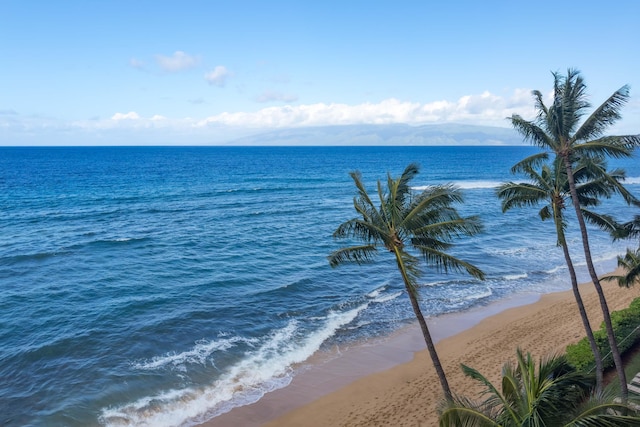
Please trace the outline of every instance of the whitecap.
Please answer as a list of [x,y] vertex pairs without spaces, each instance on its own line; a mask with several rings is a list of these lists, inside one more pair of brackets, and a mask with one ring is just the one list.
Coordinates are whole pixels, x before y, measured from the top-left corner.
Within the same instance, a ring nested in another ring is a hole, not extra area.
[[503,276],[504,279],[507,280],[516,280],[523,279],[528,277],[528,274],[526,273],[522,273],[518,274],[513,274],[509,275],[509,274]]
[[[141,370],[153,370],[170,366],[176,367],[180,366],[183,367],[187,364],[193,363],[200,364],[205,364],[208,358],[214,353],[218,351],[224,351],[236,345],[237,342],[243,341],[247,342],[248,340],[238,337],[232,337],[230,338],[216,341],[202,340],[198,341],[191,350],[179,353],[169,353],[162,356],[155,357],[148,361],[137,362],[133,364],[133,368]],[[253,342],[258,341],[254,339]]]
[[403,292],[396,292],[388,295],[384,295],[380,296],[380,295],[373,299],[373,302],[380,303],[382,303],[390,301],[395,299],[401,296]]
[[546,274],[554,274],[560,271],[561,270],[566,268],[566,266],[564,265],[559,265],[551,269],[545,271]]
[[625,185],[626,184],[640,184],[640,177],[629,177],[624,180]]

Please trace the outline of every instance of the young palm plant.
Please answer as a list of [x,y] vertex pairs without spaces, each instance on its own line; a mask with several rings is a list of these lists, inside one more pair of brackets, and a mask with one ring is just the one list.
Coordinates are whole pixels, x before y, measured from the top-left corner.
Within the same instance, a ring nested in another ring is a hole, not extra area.
[[349,261],[361,264],[372,261],[379,248],[390,252],[394,258],[410,300],[415,315],[420,325],[429,353],[438,376],[446,399],[452,399],[452,394],[419,303],[417,281],[420,273],[417,254],[421,255],[425,262],[438,271],[465,271],[474,277],[484,279],[484,274],[480,269],[447,253],[453,239],[463,235],[472,236],[481,231],[481,224],[477,217],[461,217],[453,205],[463,201],[460,191],[452,185],[436,185],[418,193],[411,190],[410,183],[419,171],[417,164],[410,164],[398,179],[394,179],[388,174],[386,191],[379,180],[377,185],[379,205],[374,203],[365,189],[359,172],[350,173],[357,189],[357,195],[354,199],[354,207],[359,216],[341,224],[334,233],[334,238],[355,240],[363,244],[338,249],[328,256],[332,268]]
[[[572,289],[592,352],[596,363],[596,390],[601,392],[603,384],[603,367],[602,358],[594,337],[578,286],[576,274],[565,235],[567,224],[564,213],[567,205],[571,203],[570,191],[565,170],[560,159],[556,158],[550,165],[542,163],[548,156],[543,153],[525,159],[512,167],[512,173],[522,173],[529,181],[520,183],[510,182],[500,185],[497,190],[497,195],[502,201],[502,211],[505,212],[513,208],[530,207],[543,205],[539,212],[539,216],[544,221],[552,218],[557,236],[557,244],[562,248],[571,281]],[[575,166],[574,175],[582,214],[586,220],[610,232],[617,229],[615,223],[610,217],[594,212],[586,208],[599,205],[602,197],[610,198],[613,193],[627,192],[620,182],[625,178],[624,171],[618,169],[607,171],[605,162],[602,158],[590,159],[584,158]]]
[[580,126],[582,119],[590,105],[587,100],[586,86],[578,71],[569,69],[566,76],[554,73],[554,91],[552,104],[548,107],[544,104],[542,93],[538,91],[533,91],[537,113],[537,118],[533,121],[528,121],[517,115],[510,117],[513,127],[533,144],[551,152],[563,162],[567,175],[572,201],[580,229],[587,268],[598,295],[609,342],[621,387],[621,397],[626,401],[628,394],[626,378],[619,350],[615,338],[607,302],[592,260],[588,236],[578,197],[573,169],[577,161],[582,157],[605,156],[619,158],[632,156],[635,148],[640,145],[640,135],[614,136],[604,136],[606,129],[621,118],[620,111],[629,98],[629,87],[624,86],[615,92],[589,115]]
[[475,369],[462,365],[463,372],[469,377],[481,383],[484,387],[484,400],[478,402],[459,396],[441,405],[439,426],[444,427],[552,427],[583,427],[640,426],[640,418],[634,415],[626,415],[630,409],[624,403],[616,403],[613,396],[592,393],[593,385],[593,377],[586,373],[574,369],[566,360],[565,356],[553,356],[542,360],[537,364],[529,353],[525,355],[518,349],[516,366],[506,363],[502,370],[501,388],[497,387]]

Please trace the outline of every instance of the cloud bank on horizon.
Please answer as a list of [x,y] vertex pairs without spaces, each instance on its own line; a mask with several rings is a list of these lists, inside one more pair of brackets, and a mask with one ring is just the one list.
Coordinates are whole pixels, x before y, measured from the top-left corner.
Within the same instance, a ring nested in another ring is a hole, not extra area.
[[[621,2],[605,9],[587,4],[576,10],[572,5],[543,0],[535,12],[510,2],[508,7],[495,8],[459,0],[433,6],[414,1],[400,4],[348,2],[302,3],[278,0],[268,5],[250,1],[245,4],[214,5],[191,0],[178,4],[142,0],[133,4],[118,0],[105,4],[86,3],[73,0],[63,5],[40,1],[35,9],[22,2],[8,2],[0,19],[0,39],[14,41],[4,45],[5,75],[0,81],[0,145],[218,144],[251,134],[277,129],[368,124],[462,124],[509,127],[508,117],[515,113],[533,119],[532,88],[551,95],[552,72],[579,65],[596,105],[625,83],[640,87],[640,60],[633,54],[640,31],[631,18],[640,10],[640,2]],[[576,44],[570,49],[539,50],[540,46],[553,46],[556,29],[566,12],[580,19],[584,26],[576,29]],[[623,110],[623,120],[612,129],[618,133],[640,133],[640,97],[635,96]],[[554,9],[554,15],[545,14],[545,5]],[[531,39],[527,28],[539,29]],[[592,32],[588,28],[602,28],[604,32]]]
[[[506,117],[516,114],[533,115],[533,110],[529,90],[518,89],[508,99],[486,92],[478,95],[466,95],[454,102],[443,100],[425,104],[389,99],[376,103],[364,103],[356,105],[322,103],[307,105],[290,105],[266,107],[254,112],[226,112],[202,118],[171,118],[160,115],[145,117],[135,111],[117,112],[108,118],[65,122],[43,119],[14,119],[18,115],[12,112],[5,115],[4,130],[30,133],[47,132],[54,134],[68,134],[74,132],[83,137],[96,136],[104,143],[111,133],[114,137],[119,133],[148,131],[149,135],[161,130],[169,139],[181,134],[190,136],[189,144],[224,142],[247,134],[277,129],[370,124],[379,125],[400,124],[417,125],[450,123],[505,127]],[[164,142],[154,138],[155,143],[179,143],[174,138]],[[176,62],[167,66],[173,70],[178,67]],[[0,111],[0,124],[2,119]]]

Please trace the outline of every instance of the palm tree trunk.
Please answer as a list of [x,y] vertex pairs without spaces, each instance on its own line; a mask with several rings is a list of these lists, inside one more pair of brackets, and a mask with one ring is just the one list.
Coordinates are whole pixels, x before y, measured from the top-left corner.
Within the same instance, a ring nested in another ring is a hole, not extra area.
[[434,367],[437,374],[446,399],[448,401],[452,401],[453,397],[443,368],[438,355],[425,319],[422,313],[416,296],[410,280],[407,274],[398,248],[395,248],[394,252],[396,257],[397,264],[403,278],[404,284],[409,296],[414,313],[421,328],[425,341],[428,350]]
[[429,330],[423,315],[420,310],[418,302],[414,295],[410,294],[411,304],[423,334],[428,351],[442,387],[446,400],[452,400],[452,394],[444,371],[442,366]]
[[607,335],[618,377],[620,381],[621,397],[625,404],[628,399],[628,387],[620,353],[617,344],[606,299],[598,277],[594,267],[590,250],[587,231],[581,211],[575,184],[571,163],[567,154],[563,158],[567,174],[568,180],[573,203],[581,232],[585,257],[589,273],[599,298],[600,304],[603,314]]
[[596,342],[579,290],[575,271],[565,239],[563,236],[561,244],[571,279],[572,289],[579,311],[588,341],[590,345],[594,357],[596,368],[596,392],[599,394],[603,389],[603,364],[602,357]]

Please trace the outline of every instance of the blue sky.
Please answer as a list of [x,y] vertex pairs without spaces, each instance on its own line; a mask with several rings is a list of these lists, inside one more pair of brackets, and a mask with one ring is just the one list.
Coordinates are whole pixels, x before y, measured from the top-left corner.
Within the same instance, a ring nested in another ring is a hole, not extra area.
[[0,0],[0,50],[4,59],[0,83],[0,145],[218,144],[246,134],[280,128],[369,123],[458,123],[509,127],[506,118],[514,112],[532,118],[531,89],[551,92],[552,71],[564,72],[570,67],[582,70],[593,104],[598,104],[624,84],[631,85],[631,100],[623,111],[624,119],[612,130],[618,133],[640,133],[640,25],[640,3],[634,0],[602,2],[588,1],[447,1],[241,1],[58,1]]

